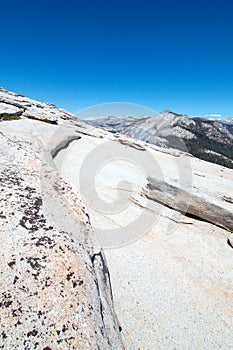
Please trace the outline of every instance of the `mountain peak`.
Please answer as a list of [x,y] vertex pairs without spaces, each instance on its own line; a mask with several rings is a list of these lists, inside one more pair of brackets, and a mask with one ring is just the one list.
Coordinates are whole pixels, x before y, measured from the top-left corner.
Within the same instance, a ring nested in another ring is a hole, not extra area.
[[164,113],[177,114],[178,116],[178,114],[170,110],[166,109],[167,110],[164,110],[160,112],[161,114]]
[[184,116],[190,118],[188,115],[184,114],[177,113],[167,109],[168,110],[164,110],[159,113],[159,115],[170,115],[182,117]]

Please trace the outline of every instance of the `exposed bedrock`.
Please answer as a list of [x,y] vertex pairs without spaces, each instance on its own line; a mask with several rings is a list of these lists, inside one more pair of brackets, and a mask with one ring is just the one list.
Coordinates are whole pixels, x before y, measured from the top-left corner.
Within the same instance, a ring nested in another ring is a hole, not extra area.
[[[225,197],[222,198],[214,196],[197,188],[192,188],[191,192],[184,188],[179,187],[174,182],[173,184],[160,180],[155,177],[148,177],[148,183],[145,192],[147,197],[185,214],[188,214],[212,223],[216,225],[224,228],[230,231],[233,231],[233,205],[230,200],[227,201]],[[228,202],[228,206],[226,208],[226,202]]]
[[[0,89],[0,112],[9,113],[18,113],[18,109],[35,111],[35,118],[26,117],[24,111],[21,120],[8,119],[0,122],[0,186],[1,195],[0,226],[0,241],[1,245],[0,264],[1,287],[0,296],[1,330],[0,348],[8,350],[21,349],[114,349],[124,349],[112,299],[110,280],[103,254],[95,245],[93,232],[87,211],[78,192],[73,189],[59,174],[53,162],[53,156],[75,139],[79,139],[79,135],[70,129],[68,121],[64,118],[69,118],[69,114],[48,104],[42,104],[13,93]],[[64,128],[47,122],[55,117]],[[60,132],[48,148],[48,142],[59,129]],[[74,117],[74,131],[77,125]]]

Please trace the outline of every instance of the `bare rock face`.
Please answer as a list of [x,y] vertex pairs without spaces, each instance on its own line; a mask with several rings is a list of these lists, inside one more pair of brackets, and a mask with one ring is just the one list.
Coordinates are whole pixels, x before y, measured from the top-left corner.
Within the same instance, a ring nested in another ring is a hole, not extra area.
[[155,200],[171,208],[207,221],[233,232],[233,204],[230,199],[219,196],[220,197],[214,196],[209,193],[194,188],[191,194],[187,189],[181,188],[174,183],[172,184],[168,182],[158,180],[156,177],[149,177],[147,187],[145,190],[146,195],[150,198]]
[[56,125],[50,125],[49,121],[63,122],[64,118],[76,120],[67,113],[47,104],[41,104],[16,94],[0,90],[0,113],[21,114],[21,120],[0,121],[0,145],[1,159],[0,163],[1,201],[0,221],[1,233],[1,253],[0,257],[1,285],[0,299],[1,319],[1,332],[0,349],[23,349],[123,349],[119,328],[113,306],[109,276],[103,252],[96,248],[87,212],[79,196],[58,174],[51,155],[52,149],[45,151],[49,137],[55,132]]
[[[233,198],[231,169],[204,161],[180,150],[172,149],[161,143],[161,147],[127,136],[108,132],[82,123],[69,113],[48,103],[41,103],[1,89],[0,94],[0,157],[1,207],[0,213],[1,239],[1,251],[0,260],[1,282],[0,306],[1,312],[1,334],[0,347],[7,350],[56,349],[125,349],[122,340],[127,350],[144,349],[152,350],[197,349],[232,349],[232,246],[232,212]],[[165,123],[172,122],[174,133],[184,133],[182,123],[189,129],[197,125],[195,120],[164,111],[165,124],[162,128],[158,143],[169,133]],[[153,118],[147,118],[143,122],[152,130]],[[101,249],[96,237],[105,238]],[[124,128],[122,121],[115,121],[116,127]],[[133,118],[127,118],[128,126],[132,126]],[[212,127],[206,131],[213,137]]]
[[21,109],[17,107],[10,104],[9,104],[2,102],[0,104],[0,116],[2,116],[6,114],[14,116],[18,116],[22,114],[22,113]]
[[3,89],[4,88],[0,88],[0,102],[1,100],[0,109],[0,121],[2,114],[7,113],[10,115],[16,115],[22,118],[27,118],[36,120],[40,120],[45,122],[53,124],[57,124],[58,122],[62,123],[62,120],[75,120],[76,118],[68,112],[62,109],[57,108],[53,105],[49,103],[45,102],[43,103],[35,101],[31,99]]
[[141,142],[138,142],[124,138],[120,137],[122,138],[118,138],[118,142],[119,142],[124,145],[141,151],[145,151],[145,147],[141,144],[139,143]]
[[[99,204],[92,187],[86,186],[82,192],[86,201],[91,222],[96,231],[105,232],[104,239],[105,247],[110,245],[111,249],[104,249],[111,277],[115,308],[122,328],[123,341],[127,349],[169,350],[180,349],[231,349],[233,345],[232,335],[232,253],[232,207],[233,203],[232,170],[221,166],[203,161],[180,151],[156,147],[137,140],[124,137],[125,142],[121,142],[122,136],[102,133],[103,138],[96,137],[99,130],[95,129],[95,135],[90,132],[72,143],[69,148],[57,153],[55,161],[62,174],[74,187],[80,188],[80,182],[86,185],[92,162],[96,164],[96,185],[94,189],[102,199],[106,199],[107,205],[106,210]],[[119,197],[122,201],[122,207],[110,211],[112,203],[119,203]],[[82,182],[79,175],[83,172],[83,166],[86,170]],[[134,142],[141,146],[143,150],[135,146]],[[88,166],[82,165],[89,159]],[[127,181],[126,187],[122,180]],[[179,211],[187,213],[182,215]],[[126,195],[129,200],[125,201]]]

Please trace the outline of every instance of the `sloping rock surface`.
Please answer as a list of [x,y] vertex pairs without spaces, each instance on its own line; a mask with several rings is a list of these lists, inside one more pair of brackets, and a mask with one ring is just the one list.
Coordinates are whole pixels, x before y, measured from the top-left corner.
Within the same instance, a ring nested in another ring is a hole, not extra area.
[[[59,175],[53,162],[51,154],[59,146],[64,147],[70,129],[65,126],[65,122],[76,119],[64,111],[47,104],[43,104],[6,91],[0,90],[0,110],[9,113],[21,112],[22,120],[0,121],[0,174],[1,189],[0,232],[1,248],[0,263],[1,285],[0,298],[1,330],[0,349],[20,349],[123,349],[119,328],[113,306],[109,276],[103,252],[96,247],[93,232],[89,222],[88,214],[78,192],[73,189]],[[57,120],[57,123],[64,126],[56,142],[47,147],[50,138],[58,127],[47,122]],[[74,137],[71,131],[70,138]]]
[[[144,150],[135,149],[132,144],[137,141],[128,139],[127,145],[118,142],[119,137],[103,134],[103,138],[96,137],[98,131],[93,129],[95,136],[87,135],[75,141],[66,149],[57,154],[55,161],[64,177],[68,179],[73,186],[82,190],[82,173],[83,165],[93,152],[94,156],[89,159],[94,163],[97,157],[98,171],[95,176],[96,188],[100,198],[106,201],[106,208],[99,206],[92,187],[87,185],[82,195],[86,203],[92,224],[105,246],[105,252],[111,277],[115,306],[122,330],[123,339],[127,349],[169,350],[180,349],[229,349],[233,346],[232,337],[232,283],[233,279],[232,240],[232,209],[233,201],[232,182],[233,178],[232,170],[197,159],[179,151],[152,146],[139,141]],[[112,203],[119,199],[124,199],[129,192],[127,206],[123,200],[122,210],[110,211]],[[179,210],[187,214],[182,215]],[[84,176],[88,178],[87,171]]]
[[[158,146],[124,135],[118,135],[83,124],[70,114],[49,104],[40,103],[1,89],[0,94],[0,104],[8,104],[8,113],[19,113],[20,120],[0,121],[1,153],[0,167],[1,175],[1,209],[0,213],[1,235],[1,327],[2,339],[0,345],[3,349],[124,349],[121,338],[128,350],[220,349],[228,350],[232,348],[232,277],[232,212],[233,198],[231,169],[200,160],[182,151]],[[166,126],[159,137],[168,144]],[[170,114],[166,112],[165,121],[170,119]],[[153,122],[152,118],[147,119],[148,125]],[[104,249],[100,249],[99,238]]]
[[55,124],[59,122],[62,123],[62,120],[73,120],[76,118],[68,112],[62,109],[57,108],[52,104],[46,102],[42,103],[35,101],[31,99],[7,90],[0,88],[0,120],[2,114],[7,113],[11,115],[17,114],[23,118],[25,117],[31,119],[39,120]]

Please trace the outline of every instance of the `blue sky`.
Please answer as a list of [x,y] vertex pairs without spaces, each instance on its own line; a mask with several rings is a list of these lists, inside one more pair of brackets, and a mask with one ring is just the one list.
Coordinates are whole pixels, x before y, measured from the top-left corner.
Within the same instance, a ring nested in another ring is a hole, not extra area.
[[220,114],[226,117],[233,117],[233,0],[211,1],[190,0],[128,1],[83,1],[9,1],[1,2],[0,86],[40,100],[52,102],[73,112],[100,103],[124,101],[144,105],[157,111],[168,109],[178,113],[185,113],[193,116],[197,115]]

